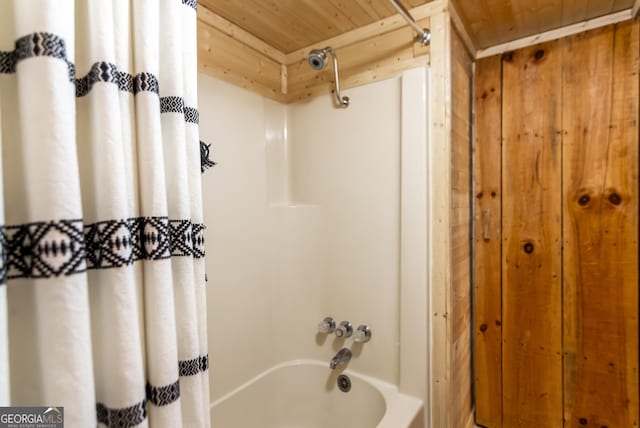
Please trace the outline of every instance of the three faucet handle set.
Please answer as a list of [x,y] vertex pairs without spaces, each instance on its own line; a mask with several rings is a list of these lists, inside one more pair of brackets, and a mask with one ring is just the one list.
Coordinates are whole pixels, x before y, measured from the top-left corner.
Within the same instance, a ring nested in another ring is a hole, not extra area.
[[339,338],[346,338],[354,336],[354,341],[364,343],[368,342],[371,338],[372,334],[370,328],[366,325],[359,325],[354,333],[352,324],[347,321],[342,321],[336,328],[336,323],[334,319],[330,317],[325,317],[318,325],[318,332],[326,334],[334,333]]

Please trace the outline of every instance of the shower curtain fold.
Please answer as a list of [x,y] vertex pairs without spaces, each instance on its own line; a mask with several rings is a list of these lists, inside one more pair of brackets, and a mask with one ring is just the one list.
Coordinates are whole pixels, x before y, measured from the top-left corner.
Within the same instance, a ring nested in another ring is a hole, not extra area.
[[6,293],[6,309],[0,294],[0,315],[8,321],[8,350],[0,345],[0,368],[9,367],[10,405],[64,406],[66,427],[104,426],[209,427],[204,256],[204,234],[200,179],[200,153],[196,89],[196,1],[183,0],[116,0],[109,2],[85,0],[19,0],[3,3],[0,19],[0,185],[0,274],[0,293]]

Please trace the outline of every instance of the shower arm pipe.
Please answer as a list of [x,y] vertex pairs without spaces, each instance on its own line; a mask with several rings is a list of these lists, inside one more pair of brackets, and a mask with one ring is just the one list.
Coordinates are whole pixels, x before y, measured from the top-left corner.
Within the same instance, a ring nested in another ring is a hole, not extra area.
[[332,47],[327,47],[323,50],[331,54],[332,59],[333,63],[333,67],[335,87],[335,91],[334,96],[335,94],[336,101],[339,107],[344,108],[348,107],[350,101],[348,97],[340,97],[340,89],[338,69],[338,61],[337,56]]
[[431,33],[429,29],[423,28],[417,23],[411,15],[409,11],[400,3],[400,0],[389,0],[390,2],[414,30],[418,34],[416,40],[425,46],[430,44]]

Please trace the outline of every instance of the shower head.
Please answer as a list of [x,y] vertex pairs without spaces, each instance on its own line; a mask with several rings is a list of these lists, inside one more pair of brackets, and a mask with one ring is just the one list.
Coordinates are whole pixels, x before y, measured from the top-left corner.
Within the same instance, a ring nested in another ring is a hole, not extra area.
[[330,47],[326,47],[323,49],[314,49],[309,52],[307,59],[309,64],[314,70],[319,71],[323,70],[326,66],[328,59],[327,54],[331,55],[333,61],[334,81],[334,93],[336,100],[337,106],[341,108],[347,108],[350,102],[349,97],[341,97],[340,92],[338,70],[338,60],[335,51]]
[[325,68],[327,62],[326,49],[313,49],[309,54],[308,58],[308,62],[311,67],[315,70],[319,71]]

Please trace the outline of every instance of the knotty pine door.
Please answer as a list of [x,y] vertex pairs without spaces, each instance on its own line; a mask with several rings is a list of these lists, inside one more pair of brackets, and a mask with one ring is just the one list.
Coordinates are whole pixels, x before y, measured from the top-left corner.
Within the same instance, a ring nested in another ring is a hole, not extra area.
[[638,263],[639,27],[637,20],[627,22],[477,61],[475,74],[474,211],[475,233],[474,352],[476,423],[489,428],[553,428],[558,427],[637,428],[639,423],[638,324]]

